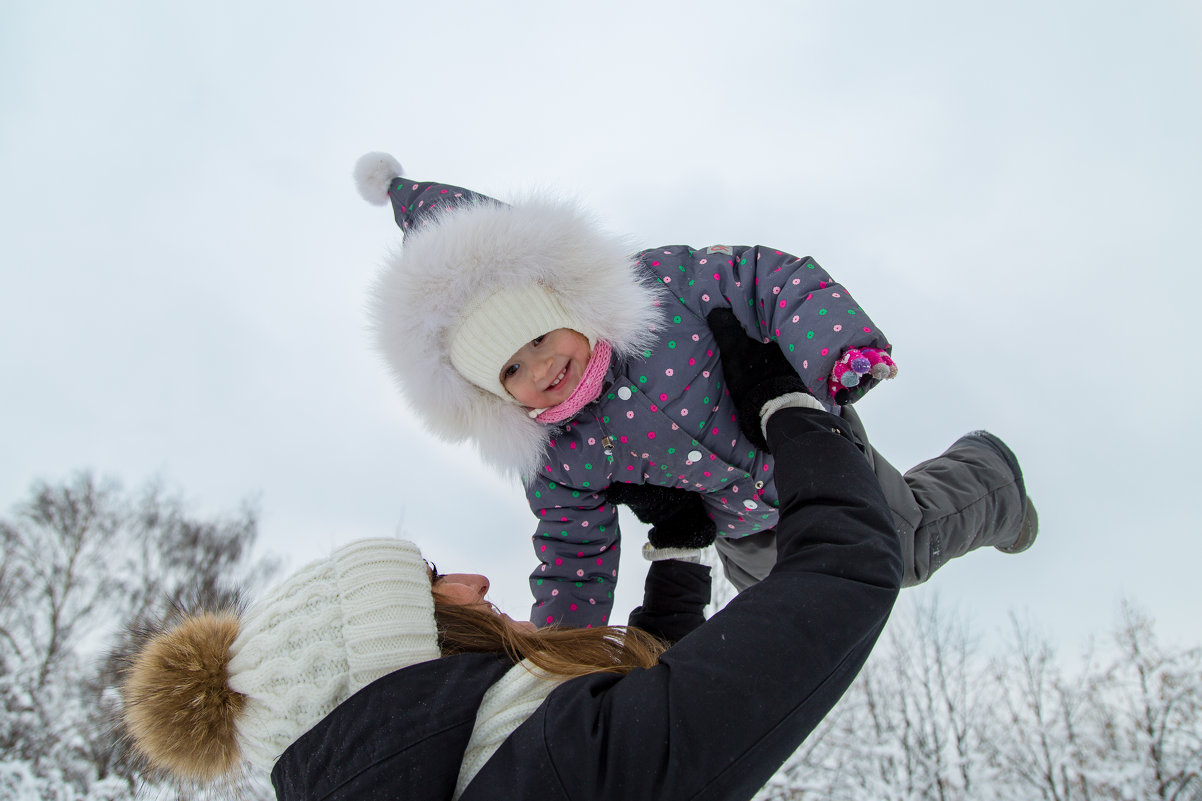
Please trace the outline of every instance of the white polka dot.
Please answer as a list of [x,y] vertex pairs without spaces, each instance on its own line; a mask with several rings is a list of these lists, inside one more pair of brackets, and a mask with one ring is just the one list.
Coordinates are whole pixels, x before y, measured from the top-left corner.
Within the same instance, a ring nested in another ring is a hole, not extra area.
[[623,386],[618,390],[617,394],[620,399],[625,400],[629,400],[632,395],[630,388]]
[[749,510],[756,509],[759,505],[753,500],[748,499],[743,502],[744,507]]
[[702,460],[702,455],[700,451],[694,450],[688,454],[688,460],[695,462]]

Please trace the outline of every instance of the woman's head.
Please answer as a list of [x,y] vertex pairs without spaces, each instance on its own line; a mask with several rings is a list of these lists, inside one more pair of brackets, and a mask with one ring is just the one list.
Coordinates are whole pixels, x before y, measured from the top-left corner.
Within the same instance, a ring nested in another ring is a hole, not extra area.
[[566,678],[601,671],[623,672],[653,664],[659,653],[657,642],[641,632],[624,633],[619,629],[535,630],[531,624],[515,622],[487,601],[488,579],[477,574],[437,574],[412,542],[390,539],[357,541],[299,570],[246,609],[183,614],[143,636],[128,659],[120,688],[128,739],[150,768],[184,779],[206,782],[228,775],[246,761],[265,771],[298,738],[358,690],[393,671],[457,653],[496,653],[516,662],[526,659],[553,674]]

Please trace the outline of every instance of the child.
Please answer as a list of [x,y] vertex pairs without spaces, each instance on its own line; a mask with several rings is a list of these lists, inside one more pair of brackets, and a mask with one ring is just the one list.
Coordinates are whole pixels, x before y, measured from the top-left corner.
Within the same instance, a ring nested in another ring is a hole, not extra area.
[[[893,371],[888,342],[860,307],[812,260],[761,246],[661,247],[634,254],[566,203],[535,200],[510,206],[459,187],[402,179],[398,162],[378,152],[359,159],[355,176],[363,197],[382,206],[390,200],[405,237],[404,252],[391,258],[375,289],[373,315],[379,344],[405,396],[435,433],[451,441],[473,440],[487,463],[521,477],[538,523],[533,539],[540,564],[531,577],[534,624],[586,626],[608,624],[618,566],[618,502],[650,511],[652,556],[682,554],[715,541],[728,576],[740,590],[764,577],[775,560],[776,495],[771,456],[752,426],[741,432],[735,406],[723,388],[719,355],[706,317],[727,309],[748,334],[777,341],[810,394],[847,419],[887,493],[902,543],[908,585],[923,581],[947,559],[988,544],[1013,552],[1029,547],[1037,527],[1016,459],[1002,441],[982,431],[962,438],[945,453],[902,476],[872,449],[849,404]],[[702,502],[679,503],[684,489]]]

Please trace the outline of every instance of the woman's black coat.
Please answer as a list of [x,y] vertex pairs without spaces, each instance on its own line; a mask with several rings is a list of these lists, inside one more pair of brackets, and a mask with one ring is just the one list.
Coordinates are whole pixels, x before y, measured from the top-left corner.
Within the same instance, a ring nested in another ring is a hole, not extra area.
[[[900,586],[902,561],[889,510],[866,459],[839,429],[840,419],[815,410],[785,409],[772,416],[767,436],[777,459],[776,482],[781,498],[777,564],[767,579],[750,588],[664,654],[657,666],[622,676],[603,674],[566,681],[505,741],[468,786],[461,799],[547,799],[551,801],[712,799],[716,801],[751,798],[831,709],[858,672],[886,622]],[[272,776],[280,799],[450,799],[482,694],[511,666],[492,656],[462,655],[416,665],[381,678],[354,695],[293,744],[278,762]]]

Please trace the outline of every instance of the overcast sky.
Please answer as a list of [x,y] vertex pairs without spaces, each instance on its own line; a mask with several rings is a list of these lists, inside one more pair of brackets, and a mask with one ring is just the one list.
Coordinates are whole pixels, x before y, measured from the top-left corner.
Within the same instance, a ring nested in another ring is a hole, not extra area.
[[[525,615],[533,522],[520,488],[485,471],[468,447],[446,447],[424,432],[393,387],[366,334],[365,295],[385,252],[401,240],[389,211],[362,202],[349,175],[356,157],[369,150],[391,151],[414,178],[455,183],[504,199],[539,186],[577,196],[608,227],[640,245],[765,244],[820,260],[889,334],[902,373],[858,405],[876,446],[901,469],[935,455],[966,430],[988,427],[1017,451],[1042,520],[1037,547],[1020,557],[982,551],[952,562],[921,590],[969,616],[983,637],[1005,630],[1009,611],[1032,618],[1067,652],[1109,629],[1124,596],[1144,607],[1168,642],[1202,645],[1199,392],[1196,334],[1202,195],[1202,7],[1193,2],[634,2],[580,3],[236,2],[181,3],[8,0],[0,9],[0,502],[7,511],[37,479],[60,480],[85,467],[135,486],[158,474],[203,514],[235,509],[245,496],[258,497],[264,550],[288,556],[292,568],[348,540],[405,530],[446,570],[486,573],[504,609]],[[622,620],[641,594],[640,530],[629,525],[615,619]]]

